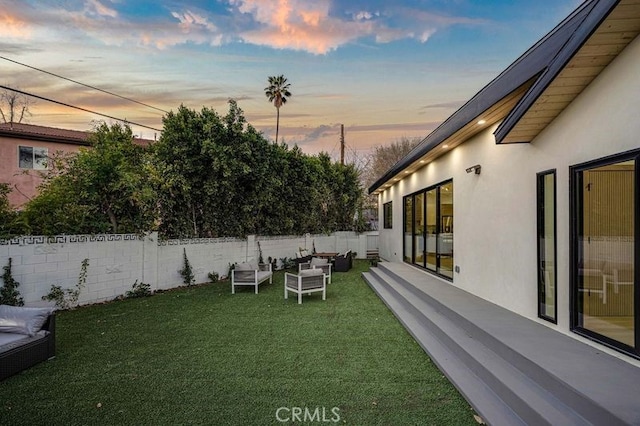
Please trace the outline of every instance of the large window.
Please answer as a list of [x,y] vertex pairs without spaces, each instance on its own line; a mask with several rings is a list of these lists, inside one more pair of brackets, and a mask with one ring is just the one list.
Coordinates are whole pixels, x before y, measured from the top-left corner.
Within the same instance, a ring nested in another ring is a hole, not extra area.
[[556,266],[556,175],[554,170],[537,174],[537,198],[538,248],[538,317],[557,323],[557,306],[556,301],[557,297],[556,282],[557,271]]
[[43,170],[47,168],[48,148],[41,148],[25,146],[19,146],[18,159],[19,168],[24,169],[28,169]]
[[448,181],[404,197],[404,261],[426,269],[444,277],[453,279],[453,228],[454,224],[453,205],[453,181]]
[[572,272],[571,277],[572,293],[572,326],[573,330],[635,356],[640,357],[639,332],[640,316],[638,312],[639,301],[638,276],[636,265],[640,216],[638,209],[640,201],[638,164],[640,156],[640,150],[592,162],[571,168],[572,208]]
[[392,226],[393,221],[392,214],[392,203],[391,201],[384,204],[383,205],[383,225],[385,229],[390,229],[394,226]]

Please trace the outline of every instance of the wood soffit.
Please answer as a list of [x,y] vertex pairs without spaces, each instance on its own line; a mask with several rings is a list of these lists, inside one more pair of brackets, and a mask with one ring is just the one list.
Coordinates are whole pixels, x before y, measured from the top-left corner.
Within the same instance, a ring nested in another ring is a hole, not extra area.
[[530,142],[566,108],[617,56],[629,44],[640,34],[640,0],[622,0],[570,60],[568,63],[503,139],[500,143]]

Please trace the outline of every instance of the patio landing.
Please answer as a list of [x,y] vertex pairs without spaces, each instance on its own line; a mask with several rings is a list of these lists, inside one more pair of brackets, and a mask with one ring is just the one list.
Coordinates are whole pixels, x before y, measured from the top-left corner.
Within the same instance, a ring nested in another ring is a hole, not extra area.
[[484,420],[489,425],[515,425],[519,424],[540,425],[640,425],[640,369],[619,359],[529,319],[523,317],[446,283],[418,269],[400,263],[380,262],[378,266],[362,274],[365,280]]

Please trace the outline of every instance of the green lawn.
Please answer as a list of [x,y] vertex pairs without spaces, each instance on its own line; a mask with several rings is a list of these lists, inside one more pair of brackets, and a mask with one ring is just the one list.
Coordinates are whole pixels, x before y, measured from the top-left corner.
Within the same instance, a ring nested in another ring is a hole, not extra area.
[[335,273],[324,302],[319,293],[304,298],[299,306],[293,293],[287,301],[283,297],[283,273],[275,273],[273,284],[263,284],[257,296],[248,287],[231,295],[229,282],[179,289],[140,299],[131,299],[59,313],[57,317],[57,355],[55,359],[38,365],[0,383],[0,424],[23,425],[147,425],[181,424],[248,425],[300,424],[292,415],[307,408],[306,424],[403,425],[475,425],[472,409],[362,279],[360,273],[368,268],[368,262],[358,260],[350,273]]

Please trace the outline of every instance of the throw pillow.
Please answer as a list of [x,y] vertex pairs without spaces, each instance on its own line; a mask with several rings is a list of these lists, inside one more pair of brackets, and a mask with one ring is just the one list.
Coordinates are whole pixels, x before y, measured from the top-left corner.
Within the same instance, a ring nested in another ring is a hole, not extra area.
[[38,308],[18,307],[6,305],[0,305],[0,332],[23,334],[34,336],[42,327],[46,321],[48,316],[53,312],[53,308]]

